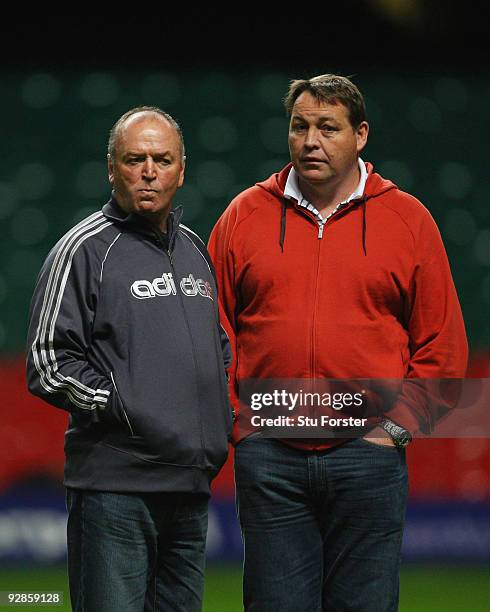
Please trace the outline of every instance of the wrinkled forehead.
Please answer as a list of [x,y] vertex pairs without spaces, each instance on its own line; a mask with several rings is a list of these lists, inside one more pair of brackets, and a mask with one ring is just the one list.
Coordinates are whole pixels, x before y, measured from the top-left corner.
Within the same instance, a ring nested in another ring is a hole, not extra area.
[[333,95],[326,98],[318,98],[308,91],[305,91],[297,97],[292,108],[291,116],[299,114],[308,113],[326,114],[333,113],[337,114],[341,113],[348,112],[347,106],[340,101],[337,97]]
[[134,146],[140,141],[147,140],[164,141],[167,145],[174,146],[182,151],[182,145],[180,137],[176,129],[165,117],[153,112],[143,111],[130,116],[121,125],[117,131],[115,139],[115,148],[116,152],[120,152],[121,147],[124,151],[128,146]]
[[349,114],[348,108],[337,98],[333,96],[327,99],[319,99],[308,92],[303,92],[296,100],[293,106],[291,114],[291,120],[298,118],[333,118],[337,120],[346,119],[348,120]]

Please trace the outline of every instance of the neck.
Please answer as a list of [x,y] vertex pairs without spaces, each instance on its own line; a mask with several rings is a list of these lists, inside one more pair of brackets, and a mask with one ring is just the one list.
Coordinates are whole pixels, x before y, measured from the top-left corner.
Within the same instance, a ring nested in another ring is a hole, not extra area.
[[148,214],[141,215],[153,226],[163,233],[167,233],[167,223],[169,212],[168,210],[163,214],[156,215]]
[[153,212],[150,210],[138,210],[137,206],[125,200],[125,198],[118,195],[114,189],[111,195],[119,208],[128,215],[132,214],[143,220],[149,225],[165,233],[167,232],[167,223],[168,217],[171,211],[171,204],[164,209]]
[[329,213],[341,202],[345,201],[355,190],[359,184],[360,176],[360,171],[357,162],[355,167],[344,177],[339,181],[334,182],[334,178],[328,181],[318,183],[305,181],[302,177],[298,175],[298,182],[301,192],[305,198],[315,206],[320,213]]
[[155,229],[159,230],[160,232],[167,233],[167,222],[170,211],[168,210],[164,212],[154,213],[143,211],[138,211],[134,213],[148,225]]
[[155,229],[163,233],[167,234],[167,223],[169,211],[164,215],[160,214],[156,215],[151,213],[138,211],[133,213],[143,224],[150,228]]

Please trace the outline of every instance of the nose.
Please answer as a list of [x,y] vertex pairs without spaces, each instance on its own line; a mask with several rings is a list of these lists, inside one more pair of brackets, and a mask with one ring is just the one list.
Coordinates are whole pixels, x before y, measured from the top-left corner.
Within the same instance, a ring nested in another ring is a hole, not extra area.
[[318,131],[316,127],[315,126],[311,126],[308,130],[304,144],[305,147],[310,148],[314,148],[318,147]]
[[142,170],[142,177],[148,180],[152,180],[156,178],[155,165],[153,160],[151,156],[147,156],[143,165]]

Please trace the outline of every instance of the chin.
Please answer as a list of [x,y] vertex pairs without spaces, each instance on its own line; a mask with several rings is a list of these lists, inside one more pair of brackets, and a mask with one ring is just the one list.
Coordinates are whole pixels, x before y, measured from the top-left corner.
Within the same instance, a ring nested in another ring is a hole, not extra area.
[[154,202],[150,201],[144,201],[137,203],[135,206],[135,210],[138,211],[151,211],[157,208]]
[[331,175],[320,172],[314,171],[308,171],[300,173],[300,177],[304,179],[303,180],[314,183],[315,182],[322,182],[326,180],[331,177]]

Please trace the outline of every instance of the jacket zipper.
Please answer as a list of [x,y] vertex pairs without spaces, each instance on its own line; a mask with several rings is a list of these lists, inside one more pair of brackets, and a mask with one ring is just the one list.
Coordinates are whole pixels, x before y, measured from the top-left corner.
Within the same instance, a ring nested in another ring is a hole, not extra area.
[[117,396],[118,396],[121,407],[123,413],[130,431],[132,437],[134,437],[134,432],[133,430],[126,411],[121,397],[117,388],[113,374],[111,370],[110,375],[111,379]]
[[[178,297],[183,314],[186,326],[191,343],[192,349],[192,353],[196,382],[196,386],[198,393],[198,403],[199,401],[199,384],[197,363],[195,351],[194,343],[187,315],[184,305],[182,296],[180,291],[177,291]],[[202,460],[202,464],[205,465],[205,451],[203,430],[201,414],[201,410],[199,408],[199,415],[198,419],[199,423],[199,429],[201,446]],[[167,256],[168,256],[173,277],[176,278],[173,255],[170,248],[166,249],[164,248]],[[164,247],[163,242],[159,239],[160,244]]]
[[[228,397],[228,390],[229,376],[224,367],[223,368],[225,375],[221,389],[221,393],[223,405],[228,412],[231,420],[231,427],[233,427],[235,420],[235,411]],[[215,313],[220,329],[215,334],[215,350],[218,364],[223,362],[223,355],[221,345],[221,339],[220,334],[222,330],[230,343],[230,340],[226,332],[219,321],[219,312],[217,303],[214,301],[215,309]],[[208,268],[211,277],[214,276],[207,260],[201,252],[197,249],[196,245],[192,242],[193,247],[199,251],[200,255],[205,262]],[[169,251],[169,257],[171,254]]]

